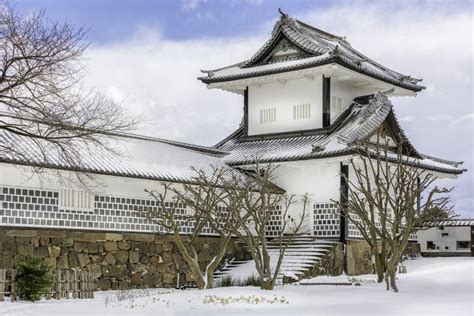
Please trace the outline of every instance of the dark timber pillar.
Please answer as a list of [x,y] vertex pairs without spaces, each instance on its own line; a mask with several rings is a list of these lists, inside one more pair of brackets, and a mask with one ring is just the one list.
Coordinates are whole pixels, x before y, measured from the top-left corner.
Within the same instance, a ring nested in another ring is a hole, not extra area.
[[344,243],[346,242],[348,222],[345,215],[346,215],[348,203],[349,186],[347,181],[349,174],[349,165],[344,165],[341,161],[340,168],[340,198],[341,208],[340,213],[341,211],[340,218],[340,242]]
[[[417,197],[417,211],[420,211],[421,207],[421,193],[419,193]],[[418,176],[417,181],[417,187],[420,188],[421,182],[420,178]]]
[[248,101],[249,89],[247,86],[246,89],[244,91],[244,119],[243,117],[244,123],[244,134],[247,135],[248,135]]
[[323,120],[323,128],[326,127],[330,126],[330,103],[331,87],[330,77],[327,77],[323,76],[323,80],[322,89],[323,89],[322,94],[322,100]]

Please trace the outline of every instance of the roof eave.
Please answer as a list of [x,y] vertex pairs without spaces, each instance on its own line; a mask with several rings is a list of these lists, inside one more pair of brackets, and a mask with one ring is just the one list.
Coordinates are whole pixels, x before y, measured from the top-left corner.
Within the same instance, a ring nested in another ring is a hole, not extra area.
[[289,67],[285,69],[277,69],[258,72],[233,76],[217,77],[214,78],[210,76],[204,77],[198,77],[197,79],[206,84],[227,82],[263,76],[276,74],[305,69],[334,63],[342,66],[354,71],[396,86],[414,92],[419,92],[427,88],[426,87],[413,84],[404,84],[404,83],[394,79],[390,79],[384,76],[375,74],[364,70],[346,61],[341,56],[333,56],[333,57],[311,63]]

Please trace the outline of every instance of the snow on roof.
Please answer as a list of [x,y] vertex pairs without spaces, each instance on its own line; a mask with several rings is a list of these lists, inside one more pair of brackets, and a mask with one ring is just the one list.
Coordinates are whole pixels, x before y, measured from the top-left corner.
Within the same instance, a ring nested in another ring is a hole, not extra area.
[[[281,18],[274,26],[271,37],[249,60],[233,65],[217,69],[206,71],[207,76],[198,78],[205,83],[222,82],[308,68],[331,63],[338,63],[350,69],[413,91],[419,91],[425,88],[417,83],[422,80],[413,78],[394,71],[374,61],[352,48],[350,44],[345,38],[328,33],[306,24],[286,14],[282,14]],[[272,61],[264,58],[271,54],[283,37],[292,44],[303,53],[287,59]]]
[[429,170],[452,174],[460,174],[465,170],[458,168],[459,162],[454,162],[443,160],[420,154],[413,147],[406,137],[395,116],[392,105],[384,93],[379,93],[375,95],[356,99],[352,105],[327,129],[312,131],[303,131],[278,135],[244,136],[244,126],[215,146],[219,149],[230,153],[222,158],[225,162],[231,165],[243,165],[251,163],[256,160],[263,162],[275,162],[301,160],[347,155],[352,154],[356,152],[355,142],[367,139],[382,123],[387,122],[404,139],[409,151],[414,155],[413,162],[423,168]]
[[[134,135],[123,135],[116,144],[119,149],[120,153],[115,153],[99,148],[85,148],[79,152],[81,156],[76,160],[66,160],[49,144],[37,140],[0,130],[0,141],[4,147],[15,146],[15,152],[4,150],[0,153],[0,162],[4,162],[29,165],[41,167],[54,168],[104,174],[177,182],[191,182],[196,174],[193,169],[211,172],[216,168],[225,168],[237,172],[225,164],[219,157],[221,152],[214,149],[201,146],[194,147],[194,145]],[[42,151],[46,148],[52,148],[47,154],[43,156]]]
[[460,218],[461,219],[453,219],[440,221],[432,222],[428,222],[423,225],[425,227],[432,227],[451,226],[474,226],[474,219],[468,218],[464,219]]

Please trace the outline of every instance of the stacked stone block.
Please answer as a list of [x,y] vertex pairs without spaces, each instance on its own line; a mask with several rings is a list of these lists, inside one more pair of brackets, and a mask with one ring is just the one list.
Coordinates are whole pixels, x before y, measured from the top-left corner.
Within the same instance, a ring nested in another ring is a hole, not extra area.
[[[119,233],[76,231],[65,231],[49,229],[22,229],[0,228],[0,268],[13,268],[28,257],[37,257],[43,259],[54,269],[78,268],[87,270],[93,274],[95,280],[96,288],[100,290],[163,287],[175,287],[177,279],[177,274],[181,273],[182,280],[192,281],[192,275],[188,273],[186,264],[179,254],[170,236],[144,233]],[[218,237],[201,237],[198,241],[197,248],[203,267],[210,261],[218,249],[219,241]],[[228,256],[240,258],[244,255],[239,243],[235,242],[228,247]]]

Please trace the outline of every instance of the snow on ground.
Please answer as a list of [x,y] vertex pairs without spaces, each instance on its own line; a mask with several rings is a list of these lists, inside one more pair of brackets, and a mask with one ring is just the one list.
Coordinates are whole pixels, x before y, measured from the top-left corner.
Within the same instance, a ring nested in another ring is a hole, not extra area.
[[408,261],[407,265],[408,273],[399,276],[400,293],[386,292],[383,285],[369,281],[375,277],[370,275],[357,277],[362,286],[298,285],[288,285],[272,291],[265,291],[252,287],[244,287],[220,288],[206,291],[190,290],[185,291],[166,289],[140,290],[125,292],[97,292],[94,299],[80,300],[41,301],[37,303],[21,302],[0,302],[0,316],[26,315],[37,316],[43,315],[52,316],[77,315],[112,315],[116,316],[129,315],[294,315],[450,315],[462,316],[474,314],[474,273],[474,259],[470,257],[463,258],[420,258]]

